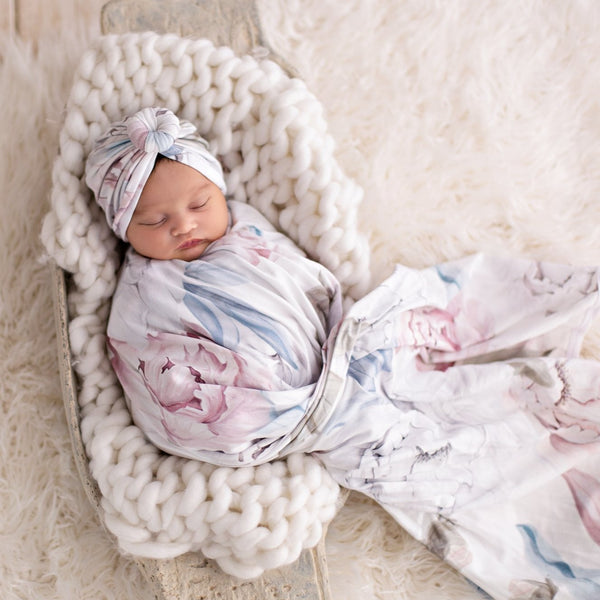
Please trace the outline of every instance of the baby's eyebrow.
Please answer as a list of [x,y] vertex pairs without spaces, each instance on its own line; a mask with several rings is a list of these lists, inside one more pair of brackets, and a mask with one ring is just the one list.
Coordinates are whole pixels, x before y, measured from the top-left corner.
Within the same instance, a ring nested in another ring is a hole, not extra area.
[[209,187],[209,184],[207,183],[203,183],[198,185],[193,188],[193,192],[196,193],[200,192]]
[[157,209],[153,209],[143,208],[139,209],[135,208],[134,215],[138,217],[143,216],[151,215],[155,214],[159,214],[160,211],[155,210]]
[[132,220],[134,219],[138,222],[146,220],[153,220],[161,218],[165,216],[164,211],[158,210],[154,208],[141,208],[140,210],[136,209],[132,216]]

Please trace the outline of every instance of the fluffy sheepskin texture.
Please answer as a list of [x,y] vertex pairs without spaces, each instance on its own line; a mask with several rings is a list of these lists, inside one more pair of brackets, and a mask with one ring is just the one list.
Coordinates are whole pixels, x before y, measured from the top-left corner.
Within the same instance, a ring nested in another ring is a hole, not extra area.
[[[600,261],[600,4],[596,0],[552,1],[457,0],[452,2],[375,0],[259,0],[262,18],[270,45],[294,66],[324,106],[340,163],[366,190],[360,223],[370,239],[376,282],[388,275],[396,261],[419,267],[481,250],[583,264]],[[3,119],[0,214],[0,358],[4,376],[0,380],[2,411],[0,445],[1,563],[0,598],[9,599],[147,599],[150,592],[134,564],[118,553],[89,504],[77,478],[60,396],[49,271],[40,259],[39,227],[46,211],[51,167],[74,63],[92,36],[99,34],[96,14],[90,26],[72,3],[64,3],[60,17],[70,27],[37,41],[36,49],[7,36],[0,37],[0,107]],[[353,494],[330,526],[327,544],[333,598],[349,600],[467,600],[481,597],[468,584],[408,536],[374,503]],[[600,327],[597,323],[588,337],[583,353],[600,358]]]

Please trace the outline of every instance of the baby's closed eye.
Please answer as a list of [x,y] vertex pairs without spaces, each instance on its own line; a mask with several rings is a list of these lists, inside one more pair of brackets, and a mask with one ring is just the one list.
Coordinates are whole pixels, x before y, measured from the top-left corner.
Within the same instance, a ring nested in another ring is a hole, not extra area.
[[166,216],[162,216],[164,217],[147,218],[142,221],[139,222],[139,225],[150,227],[154,227],[159,226],[165,223],[167,219]]
[[192,210],[199,210],[207,206],[208,203],[210,199],[209,197],[208,199],[196,202],[188,207]]

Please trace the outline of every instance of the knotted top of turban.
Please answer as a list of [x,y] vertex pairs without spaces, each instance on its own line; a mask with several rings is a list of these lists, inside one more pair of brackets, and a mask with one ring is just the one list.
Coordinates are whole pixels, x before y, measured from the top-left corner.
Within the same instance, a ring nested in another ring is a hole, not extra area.
[[118,237],[127,242],[126,232],[143,189],[154,167],[157,156],[161,155],[194,168],[226,193],[222,168],[219,162],[209,151],[207,141],[194,134],[196,127],[188,121],[179,118],[167,108],[144,108],[133,115],[113,124],[108,131],[97,140],[87,159],[85,176],[88,187],[94,192],[96,200],[105,212],[108,224]]

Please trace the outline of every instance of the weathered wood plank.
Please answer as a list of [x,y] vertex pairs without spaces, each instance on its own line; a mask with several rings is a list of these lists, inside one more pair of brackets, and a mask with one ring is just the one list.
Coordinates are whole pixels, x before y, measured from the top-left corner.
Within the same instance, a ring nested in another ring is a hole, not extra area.
[[16,24],[15,20],[16,12],[16,0],[0,0],[0,31],[13,35],[16,34]]
[[[154,31],[160,33],[174,33],[184,36],[191,36],[210,39],[216,46],[225,45],[231,47],[236,54],[247,54],[258,48],[268,49],[268,45],[264,37],[256,4],[253,0],[171,0],[167,3],[163,0],[110,0],[103,8],[101,18],[102,32],[123,33],[130,31]],[[296,74],[295,68],[269,49],[269,58],[279,64],[291,74]]]
[[70,342],[68,332],[69,317],[67,306],[67,277],[63,270],[55,264],[52,264],[53,296],[55,322],[57,334],[59,369],[65,413],[71,439],[72,450],[78,472],[88,498],[96,510],[100,510],[101,494],[96,481],[92,478],[80,429],[80,413],[76,395],[76,377],[72,366]]
[[269,571],[259,578],[251,581],[241,581],[224,574],[214,562],[194,553],[189,553],[170,560],[158,560],[136,559],[138,566],[153,586],[156,600],[331,600],[325,563],[324,542],[322,541],[314,550],[304,551],[294,564]]
[[73,17],[77,16],[78,24],[98,24],[101,10],[105,0],[0,0],[2,2],[13,6],[14,22],[14,27],[17,33],[24,39],[34,41],[44,36],[72,26]]
[[258,18],[254,1],[226,0],[215,1],[209,0],[170,0],[167,8],[164,0],[118,0],[107,3],[102,12],[102,28],[115,33],[123,33],[127,31],[151,30],[159,32],[169,32],[181,35],[192,35],[209,38],[217,45],[229,45],[235,50],[240,49],[245,52],[251,48],[263,44],[262,35],[258,26]]

